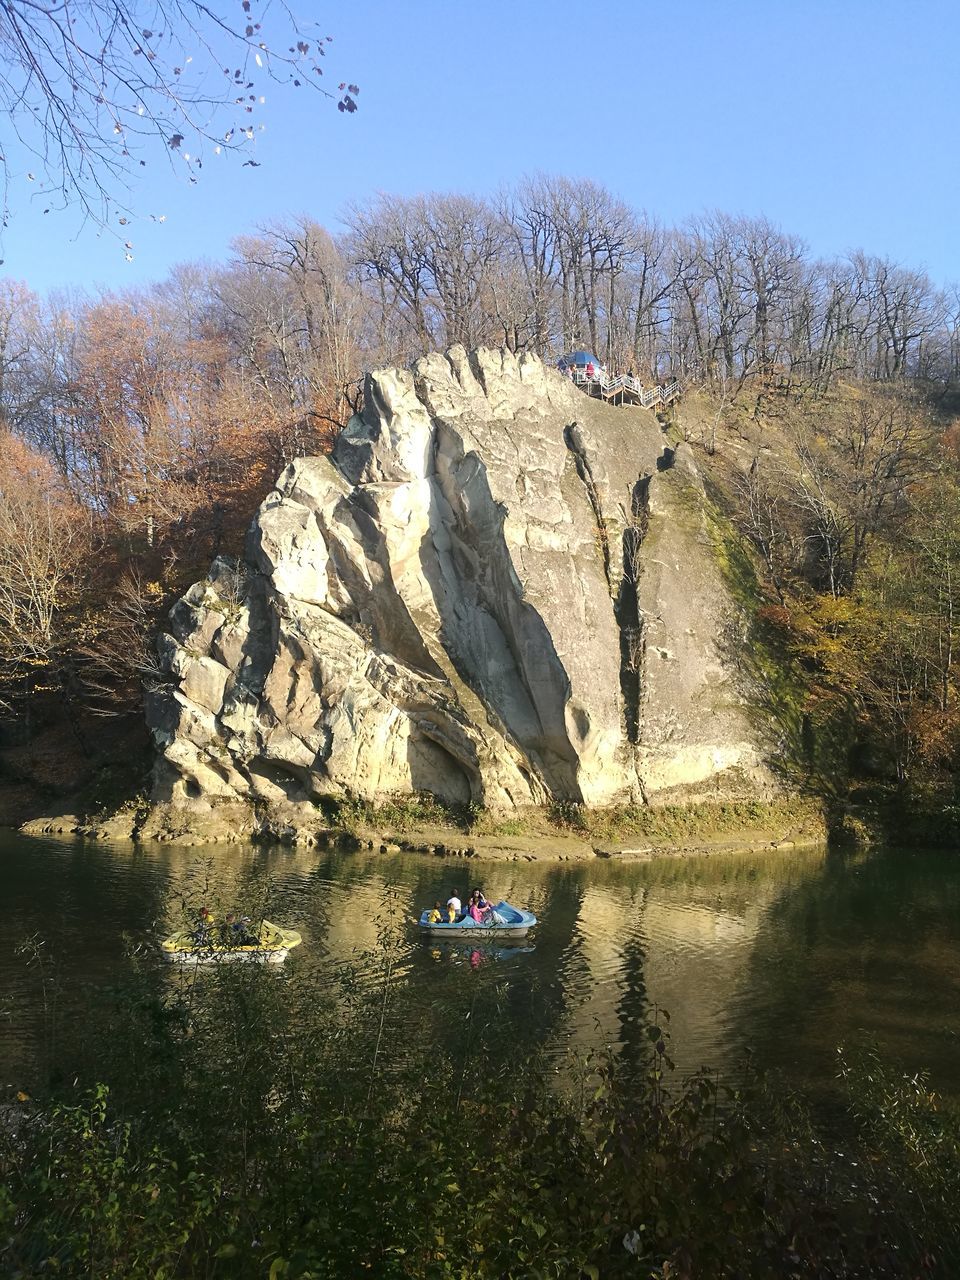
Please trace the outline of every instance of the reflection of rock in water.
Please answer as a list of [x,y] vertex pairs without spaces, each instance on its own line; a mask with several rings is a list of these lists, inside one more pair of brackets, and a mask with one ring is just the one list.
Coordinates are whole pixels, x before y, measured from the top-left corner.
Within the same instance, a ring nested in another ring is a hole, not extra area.
[[[181,899],[196,909],[204,898],[223,911],[265,899],[272,919],[301,930],[305,941],[285,966],[284,979],[320,968],[330,973],[332,991],[340,962],[375,944],[385,899],[410,917],[455,886],[464,894],[479,883],[487,893],[533,908],[542,922],[533,937],[537,951],[472,973],[469,956],[441,966],[433,962],[410,925],[401,936],[397,982],[407,980],[418,1009],[433,1007],[439,989],[468,996],[490,976],[497,986],[500,1015],[496,1042],[562,1056],[568,1044],[585,1053],[606,1041],[634,1059],[644,1041],[640,1021],[658,1005],[671,1011],[674,1055],[683,1071],[707,1062],[728,1072],[739,1063],[738,1044],[752,1043],[763,1066],[782,1066],[791,1084],[831,1084],[835,1045],[855,1041],[861,1027],[908,1070],[931,1067],[935,1086],[958,1095],[956,1047],[960,1036],[960,867],[946,856],[892,853],[853,860],[814,852],[688,859],[644,864],[492,864],[234,845],[199,848],[28,839],[1,831],[6,947],[0,947],[0,1006],[7,1014],[0,1039],[0,1080],[24,1080],[43,1067],[47,1035],[38,973],[15,949],[38,933],[58,965],[58,1018],[84,1019],[97,991],[113,990],[125,967],[125,935],[150,945],[182,922]],[[177,978],[175,966],[145,966],[163,989]],[[375,959],[359,979],[379,985],[383,970]]]
[[725,1067],[737,1049],[729,1043],[729,1028],[733,1020],[737,998],[748,967],[752,947],[765,914],[777,895],[775,886],[757,884],[755,897],[731,910],[713,901],[680,902],[651,896],[644,924],[650,941],[646,983],[652,1001],[671,1012],[670,1030],[674,1057],[685,1070],[705,1065]]
[[620,1018],[618,1006],[626,981],[624,948],[626,940],[638,931],[645,900],[645,892],[641,887],[631,893],[620,894],[605,886],[585,888],[571,941],[574,954],[564,966],[564,987],[571,1027],[571,1047],[584,1054],[600,1044],[617,1043],[620,1037]]
[[[815,895],[823,864],[820,854],[740,858],[691,859],[682,863],[569,869],[521,864],[461,864],[421,858],[389,860],[363,854],[340,858],[313,850],[214,845],[200,850],[159,845],[150,853],[168,874],[171,915],[184,895],[196,902],[204,875],[213,885],[212,900],[228,910],[264,891],[282,906],[276,917],[305,933],[300,963],[341,962],[378,948],[384,916],[391,907],[406,919],[455,887],[463,897],[478,883],[490,894],[530,906],[542,920],[534,939],[538,952],[509,967],[503,997],[505,1015],[516,1027],[518,1037],[569,1047],[582,1054],[609,1043],[633,1061],[647,1049],[642,1023],[658,1008],[669,1010],[673,1056],[684,1071],[706,1064],[726,1068],[737,1065],[741,1034],[768,1034],[744,1023],[743,1006],[757,988],[755,947],[782,931],[768,923],[779,918],[774,904],[793,900],[789,888],[808,881]],[[421,951],[412,927],[404,941],[411,954]]]
[[730,1043],[730,1031],[736,1020],[740,994],[749,971],[752,948],[765,918],[783,890],[779,881],[765,876],[752,881],[747,890],[725,882],[617,885],[591,884],[584,893],[564,971],[565,992],[570,1012],[571,1047],[584,1052],[602,1042],[616,1045],[632,1059],[644,1049],[643,1021],[664,1008],[669,1012],[672,1054],[683,1071],[706,1065],[722,1067],[735,1064],[739,1047]]
[[376,950],[382,927],[382,908],[387,888],[382,876],[371,874],[364,879],[362,886],[351,886],[356,891],[331,894],[332,900],[326,914],[326,931],[323,941],[331,956],[336,959],[346,959],[359,951],[365,952]]

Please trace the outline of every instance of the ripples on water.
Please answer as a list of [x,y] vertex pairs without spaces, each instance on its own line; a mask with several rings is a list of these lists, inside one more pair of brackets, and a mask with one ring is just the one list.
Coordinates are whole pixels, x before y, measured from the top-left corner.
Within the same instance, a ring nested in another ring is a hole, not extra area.
[[[796,1083],[821,1084],[831,1076],[836,1044],[873,1038],[911,1070],[929,1067],[939,1088],[960,1095],[957,1049],[960,1041],[960,868],[949,856],[900,852],[853,859],[793,852],[662,861],[648,864],[527,864],[442,862],[438,859],[217,845],[204,850],[0,836],[0,876],[4,905],[0,953],[0,1086],[24,1079],[43,1033],[41,972],[16,950],[29,938],[41,939],[40,954],[60,972],[56,987],[65,1006],[81,1017],[91,989],[108,985],[130,946],[153,956],[153,943],[206,901],[221,913],[236,907],[301,929],[305,940],[286,965],[336,968],[359,953],[373,952],[385,926],[401,937],[397,975],[406,974],[429,1002],[438,985],[481,967],[503,979],[506,1022],[540,1038],[555,1057],[608,1044],[633,1053],[636,1028],[656,1008],[670,1011],[673,1055],[682,1071],[709,1064],[734,1077],[746,1049]],[[409,919],[455,886],[468,891],[480,878],[488,895],[531,907],[542,920],[528,947],[492,948],[423,943]],[[380,984],[383,965],[371,955],[361,980]]]

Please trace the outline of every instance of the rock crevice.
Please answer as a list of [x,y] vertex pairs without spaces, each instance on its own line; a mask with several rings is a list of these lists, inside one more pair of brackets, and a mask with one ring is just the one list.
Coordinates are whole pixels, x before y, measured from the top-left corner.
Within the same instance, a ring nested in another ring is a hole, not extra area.
[[639,585],[643,567],[642,547],[649,523],[649,496],[651,476],[644,475],[639,477],[630,494],[629,515],[622,536],[622,571],[615,606],[615,615],[619,629],[621,662],[620,681],[623,703],[624,732],[628,741],[635,746],[641,743],[643,676],[645,661],[645,621],[639,604]]

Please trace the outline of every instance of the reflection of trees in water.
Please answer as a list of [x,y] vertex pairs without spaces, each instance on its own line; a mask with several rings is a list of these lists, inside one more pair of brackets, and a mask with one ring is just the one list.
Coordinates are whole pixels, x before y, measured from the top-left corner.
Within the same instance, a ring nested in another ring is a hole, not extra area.
[[[110,957],[118,950],[119,931],[144,929],[161,911],[167,875],[155,861],[139,857],[135,846],[73,840],[28,841],[15,836],[11,848],[4,848],[4,893],[7,932],[38,933],[67,954]],[[122,864],[122,874],[117,874],[118,862]]]
[[166,874],[156,861],[139,857],[135,846],[52,839],[34,840],[8,835],[1,843],[4,863],[4,946],[0,961],[1,1003],[10,1015],[5,1021],[0,1062],[4,1079],[56,1075],[59,1042],[64,1035],[82,1036],[86,1012],[96,993],[114,981],[126,962],[125,953],[145,937],[164,910]]
[[766,913],[756,938],[737,1011],[737,1037],[757,1050],[759,1059],[817,1084],[833,1075],[835,1047],[875,1041],[907,1070],[930,1069],[939,1088],[960,1093],[955,1053],[960,1032],[960,971],[956,962],[960,940],[960,866],[945,855],[883,851],[864,856],[831,855],[824,860],[819,875],[792,885]]

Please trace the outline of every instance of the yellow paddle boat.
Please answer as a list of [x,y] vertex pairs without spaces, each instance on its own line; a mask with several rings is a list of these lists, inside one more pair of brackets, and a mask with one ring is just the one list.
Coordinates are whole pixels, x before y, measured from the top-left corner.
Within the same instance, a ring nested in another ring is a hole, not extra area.
[[185,962],[201,964],[243,962],[280,964],[286,959],[289,951],[302,943],[301,934],[295,930],[285,929],[264,919],[258,927],[238,933],[235,940],[230,931],[213,926],[202,925],[193,930],[177,933],[163,940],[159,947],[164,959],[170,962]]

